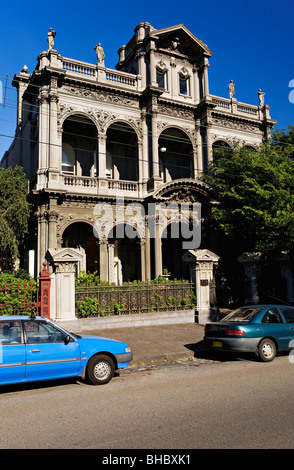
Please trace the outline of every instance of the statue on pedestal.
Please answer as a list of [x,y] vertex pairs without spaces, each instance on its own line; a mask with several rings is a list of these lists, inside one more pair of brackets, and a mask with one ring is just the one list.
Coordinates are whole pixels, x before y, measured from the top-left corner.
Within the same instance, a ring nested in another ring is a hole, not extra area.
[[260,90],[262,89],[259,89],[258,93],[259,103],[259,107],[261,107],[261,109],[264,105],[264,97],[265,93]]
[[104,51],[102,47],[100,42],[94,48],[95,52],[96,50],[97,60],[97,64],[101,66],[104,66],[104,62],[105,56]]
[[235,83],[234,85],[233,80],[231,80],[229,86],[228,84],[229,91],[229,95],[230,99],[233,99],[234,98],[235,90]]
[[52,29],[54,28],[49,28],[48,37],[47,36],[48,46],[48,50],[54,49],[54,39],[56,35],[56,32]]

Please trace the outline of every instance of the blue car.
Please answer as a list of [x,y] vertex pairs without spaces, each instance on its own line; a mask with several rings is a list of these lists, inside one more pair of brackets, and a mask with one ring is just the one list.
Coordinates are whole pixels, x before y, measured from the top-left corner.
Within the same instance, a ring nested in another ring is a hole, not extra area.
[[253,353],[263,361],[267,362],[271,361],[275,358],[277,351],[288,351],[294,348],[294,307],[282,305],[254,305],[252,306],[245,306],[231,312],[220,321],[206,324],[205,329],[204,344],[210,348],[225,351]]
[[133,356],[130,347],[125,343],[101,337],[72,334],[50,321],[41,317],[17,315],[19,316],[0,316],[0,385],[16,383],[57,379],[68,377],[81,377],[95,385],[108,383],[114,375],[115,370],[127,367]]

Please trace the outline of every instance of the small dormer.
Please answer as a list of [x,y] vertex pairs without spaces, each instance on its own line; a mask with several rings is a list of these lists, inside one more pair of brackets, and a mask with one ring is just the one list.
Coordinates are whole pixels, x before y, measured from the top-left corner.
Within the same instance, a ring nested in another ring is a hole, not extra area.
[[135,34],[126,46],[122,46],[119,50],[119,61],[116,68],[123,71],[141,75],[143,86],[155,86],[163,90],[163,97],[172,99],[197,103],[209,93],[208,84],[208,60],[212,53],[206,45],[196,37],[182,24],[164,29],[156,30],[148,23],[139,23],[135,29]]

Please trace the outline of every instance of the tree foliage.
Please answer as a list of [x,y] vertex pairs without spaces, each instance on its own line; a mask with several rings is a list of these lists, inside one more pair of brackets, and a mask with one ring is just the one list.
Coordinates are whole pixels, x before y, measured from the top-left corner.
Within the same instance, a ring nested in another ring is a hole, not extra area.
[[2,262],[5,260],[7,265],[12,265],[17,258],[19,253],[19,245],[23,242],[25,237],[28,232],[28,224],[30,209],[27,199],[28,188],[26,178],[22,167],[17,166],[14,168],[0,169],[0,246]]
[[[240,251],[261,251],[265,254],[293,249],[294,245],[294,161],[291,157],[292,145],[264,145],[257,151],[235,147],[229,155],[224,152],[216,153],[213,165],[210,173],[203,178],[215,191],[219,204],[213,208],[213,219],[217,228],[229,239],[239,244]],[[285,131],[283,135],[286,140],[288,136]]]

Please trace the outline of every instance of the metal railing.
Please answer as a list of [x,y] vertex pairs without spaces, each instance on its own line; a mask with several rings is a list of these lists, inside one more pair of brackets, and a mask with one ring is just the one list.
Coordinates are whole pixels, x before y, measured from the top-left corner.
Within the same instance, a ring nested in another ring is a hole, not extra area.
[[195,302],[195,289],[194,284],[187,281],[171,281],[161,282],[149,281],[151,282],[138,284],[129,283],[119,286],[112,285],[98,286],[80,286],[76,287],[75,295],[76,301],[76,316],[93,316],[120,315],[167,311],[184,310],[190,308],[194,308]]

